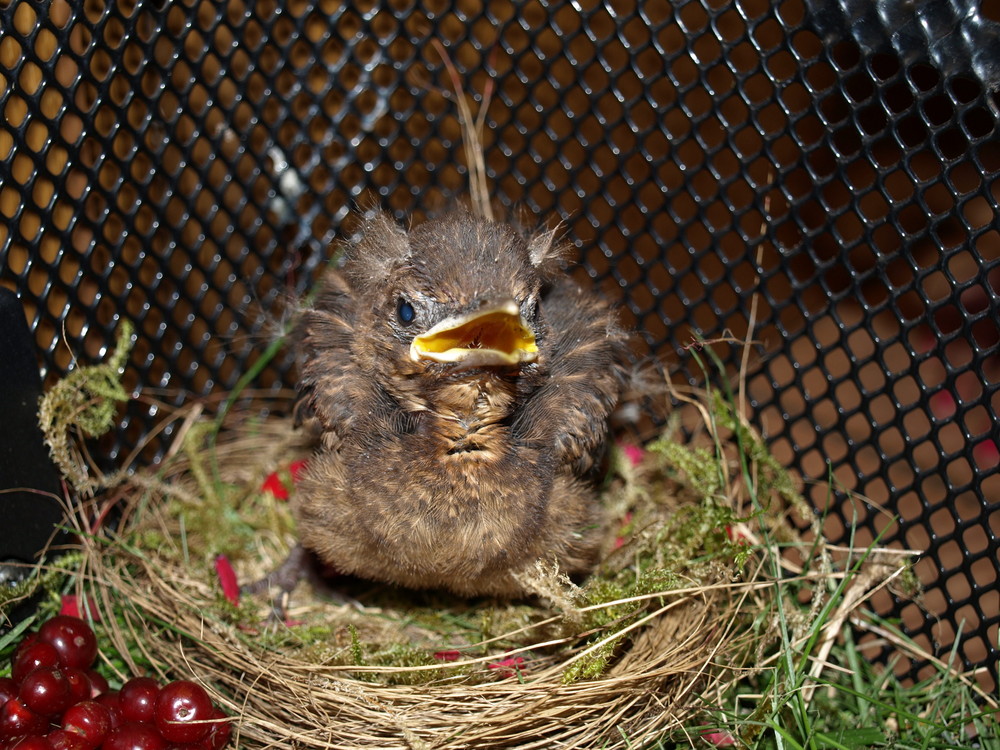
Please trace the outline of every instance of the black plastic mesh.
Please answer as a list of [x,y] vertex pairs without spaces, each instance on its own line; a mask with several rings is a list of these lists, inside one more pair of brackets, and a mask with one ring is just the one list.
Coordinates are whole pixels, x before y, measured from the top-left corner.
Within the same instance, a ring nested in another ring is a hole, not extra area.
[[[359,2],[96,2],[0,0],[0,280],[22,298],[50,379],[106,352],[120,318],[135,322],[139,334],[126,381],[150,394],[169,388],[203,396],[231,388],[266,346],[283,298],[308,288],[357,208],[380,203],[401,217],[439,209],[466,188],[459,124],[435,38],[449,50],[471,95],[495,88],[487,119],[486,153],[497,200],[561,221],[579,249],[580,271],[619,299],[653,351],[698,378],[682,348],[695,336],[746,335],[752,309],[760,356],[747,385],[759,423],[779,458],[816,481],[811,500],[826,507],[828,473],[836,481],[827,530],[837,540],[856,519],[861,544],[881,533],[893,544],[927,551],[916,567],[927,592],[917,605],[884,597],[877,606],[902,621],[931,653],[944,653],[961,632],[960,655],[990,689],[996,685],[1000,585],[997,580],[1000,485],[998,465],[1000,238],[997,228],[1000,152],[988,50],[995,20],[959,13],[965,3],[694,0],[669,4],[639,0]],[[958,51],[900,32],[936,28],[919,14],[931,5],[980,22]],[[130,448],[157,423],[148,400],[131,403],[113,452]],[[288,382],[288,358],[265,368],[258,383],[275,390]],[[895,7],[912,26],[887,27]],[[898,669],[916,677],[926,664],[902,662]],[[742,352],[722,347],[734,368]],[[844,501],[848,489],[870,499]]]

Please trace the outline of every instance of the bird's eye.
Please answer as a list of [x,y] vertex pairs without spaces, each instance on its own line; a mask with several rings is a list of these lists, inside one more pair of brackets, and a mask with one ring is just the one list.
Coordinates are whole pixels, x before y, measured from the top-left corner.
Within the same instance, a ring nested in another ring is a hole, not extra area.
[[401,297],[397,303],[397,316],[399,321],[404,325],[409,325],[415,320],[415,310],[411,303]]

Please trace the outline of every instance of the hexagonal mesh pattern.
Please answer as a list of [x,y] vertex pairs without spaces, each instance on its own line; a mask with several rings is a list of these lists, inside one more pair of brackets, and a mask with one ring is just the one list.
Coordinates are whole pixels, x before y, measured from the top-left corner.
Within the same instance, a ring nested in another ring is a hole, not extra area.
[[[940,58],[895,47],[883,36],[841,33],[834,1],[701,0],[667,3],[531,0],[503,3],[480,0],[277,2],[0,0],[0,282],[19,292],[50,378],[102,355],[120,318],[135,322],[139,337],[126,378],[148,396],[131,404],[112,452],[130,447],[157,423],[149,398],[170,388],[206,397],[233,387],[266,345],[283,299],[307,289],[328,257],[332,240],[351,232],[353,209],[379,203],[403,218],[438,210],[467,187],[460,129],[436,40],[446,47],[472,97],[493,92],[486,119],[486,160],[498,201],[561,221],[579,251],[579,273],[617,297],[652,351],[694,378],[682,349],[695,335],[745,337],[752,318],[758,346],[747,387],[758,423],[780,459],[817,481],[811,499],[829,510],[827,531],[838,540],[855,521],[860,544],[876,537],[927,552],[917,566],[927,591],[919,605],[884,597],[877,606],[899,617],[931,652],[949,649],[961,628],[960,654],[995,686],[1000,593],[997,577],[1000,477],[998,466],[1000,237],[996,229],[1000,153],[994,100],[981,82],[982,65],[943,71]],[[289,382],[288,358],[265,367],[258,384],[274,390]],[[735,369],[742,351],[723,343],[720,352]],[[906,662],[899,668],[918,676],[925,665]]]

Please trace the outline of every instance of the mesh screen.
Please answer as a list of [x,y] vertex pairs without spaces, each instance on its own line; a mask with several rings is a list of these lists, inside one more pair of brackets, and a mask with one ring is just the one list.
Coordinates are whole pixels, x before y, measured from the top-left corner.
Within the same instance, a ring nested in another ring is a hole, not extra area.
[[[331,241],[351,232],[354,208],[380,204],[402,217],[438,210],[467,187],[460,132],[447,76],[432,39],[445,45],[472,97],[494,92],[487,116],[485,154],[498,201],[561,220],[579,251],[579,276],[617,297],[651,351],[678,368],[678,377],[699,377],[682,348],[696,336],[746,335],[752,318],[758,347],[747,387],[758,423],[781,460],[801,471],[835,541],[856,521],[859,544],[876,538],[925,552],[916,567],[926,593],[915,604],[884,595],[876,605],[901,620],[929,652],[944,654],[961,632],[960,654],[986,685],[995,688],[1000,592],[997,577],[1000,488],[998,464],[1000,237],[996,228],[1000,157],[995,104],[978,66],[943,65],[941,56],[850,17],[833,2],[694,0],[690,2],[491,0],[273,2],[0,0],[0,283],[15,289],[23,302],[49,379],[103,355],[121,318],[135,322],[139,336],[125,380],[148,395],[129,405],[111,455],[130,448],[158,423],[150,398],[173,391],[208,397],[231,388],[265,348],[283,299],[307,289],[329,256]],[[290,383],[288,358],[265,367],[258,383],[273,390]],[[724,344],[720,352],[735,370],[742,351]],[[897,669],[917,677],[927,665],[903,660]]]

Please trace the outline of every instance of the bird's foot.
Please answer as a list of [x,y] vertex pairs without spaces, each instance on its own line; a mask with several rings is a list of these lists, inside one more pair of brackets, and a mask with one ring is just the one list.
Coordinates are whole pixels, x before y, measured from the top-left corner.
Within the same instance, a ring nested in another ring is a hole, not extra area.
[[287,619],[286,614],[287,601],[292,591],[300,581],[308,575],[310,564],[308,553],[301,544],[296,544],[290,551],[287,557],[276,569],[257,581],[244,585],[241,590],[244,594],[253,595],[271,591],[274,587],[278,589],[278,595],[271,600],[271,613],[268,619],[274,623],[285,623]]
[[277,594],[270,601],[271,611],[267,621],[272,624],[289,624],[287,616],[287,603],[292,591],[302,579],[308,579],[315,589],[338,604],[349,604],[360,609],[364,607],[361,603],[339,592],[332,590],[317,570],[313,556],[299,543],[292,548],[284,561],[272,572],[260,579],[243,586],[241,592],[248,595],[256,595],[277,589]]

